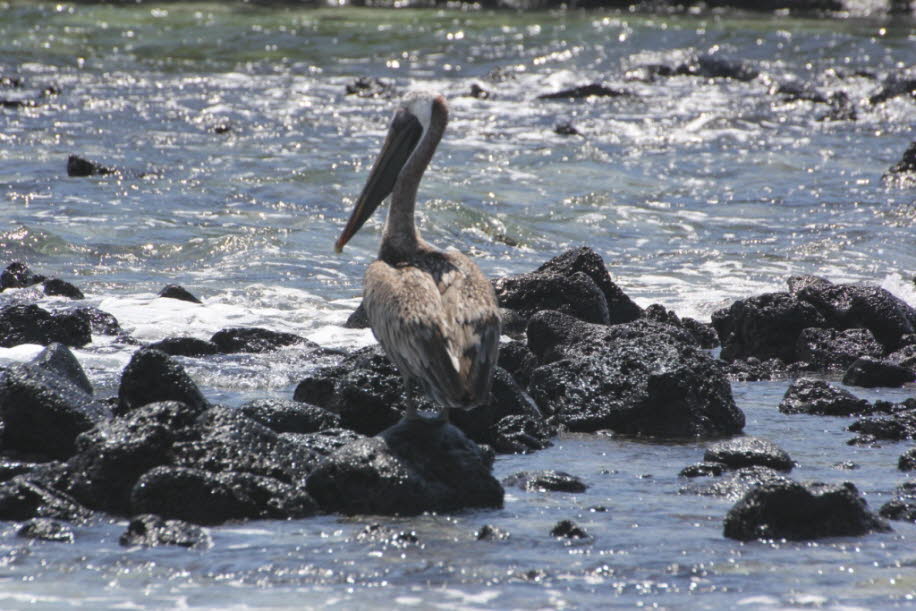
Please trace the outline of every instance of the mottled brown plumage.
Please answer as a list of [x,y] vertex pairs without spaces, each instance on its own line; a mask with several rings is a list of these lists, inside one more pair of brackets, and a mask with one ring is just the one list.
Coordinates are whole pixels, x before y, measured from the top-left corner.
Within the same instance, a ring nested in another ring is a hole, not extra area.
[[[447,408],[471,408],[487,402],[498,351],[500,324],[495,294],[489,281],[469,258],[454,250],[440,251],[423,240],[415,229],[414,214],[418,186],[447,124],[447,109],[444,98],[437,95],[415,94],[408,97],[395,114],[381,154],[376,162],[352,215],[337,244],[339,251],[390,192],[391,202],[378,259],[367,268],[364,292],[364,305],[374,334],[403,376],[408,397],[413,383],[418,383],[432,400],[441,406],[440,418],[447,418]],[[409,400],[407,418],[418,418],[413,401]]]

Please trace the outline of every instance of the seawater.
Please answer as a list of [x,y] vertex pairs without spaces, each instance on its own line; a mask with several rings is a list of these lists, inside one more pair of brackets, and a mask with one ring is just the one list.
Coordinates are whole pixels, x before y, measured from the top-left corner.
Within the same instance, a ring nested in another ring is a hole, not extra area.
[[[371,332],[340,327],[359,302],[362,272],[375,255],[382,218],[372,220],[340,256],[332,247],[368,172],[398,94],[418,88],[439,90],[449,99],[451,123],[421,189],[419,224],[428,241],[470,252],[490,277],[528,271],[569,247],[589,244],[605,258],[616,282],[643,307],[655,302],[702,320],[742,296],[783,289],[788,275],[813,272],[835,281],[871,281],[915,305],[914,190],[881,180],[913,139],[916,107],[905,95],[870,106],[883,78],[916,65],[912,20],[813,19],[738,13],[669,14],[271,8],[229,3],[171,3],[124,6],[16,1],[0,3],[0,76],[20,77],[23,87],[0,87],[2,99],[38,99],[37,106],[0,111],[0,263],[22,260],[39,273],[72,281],[84,290],[87,302],[115,315],[130,334],[144,343],[182,334],[203,338],[226,326],[259,326],[300,334],[328,347],[349,349],[373,343]],[[591,486],[585,494],[507,492],[505,509],[406,519],[321,517],[290,522],[254,522],[210,528],[212,549],[124,549],[116,543],[125,521],[104,521],[77,528],[74,545],[19,540],[8,522],[0,539],[0,606],[7,608],[254,608],[398,606],[424,608],[744,607],[748,608],[908,606],[916,594],[914,526],[897,522],[894,533],[802,543],[739,543],[722,538],[722,519],[734,500],[684,494],[680,468],[701,458],[705,443],[665,444],[596,435],[564,435],[543,453],[499,457],[494,470],[499,478],[524,469],[562,469],[580,476]],[[775,408],[790,381],[732,384],[747,421],[746,432],[781,444],[798,463],[797,480],[854,481],[875,511],[907,477],[894,466],[907,444],[848,447],[850,419],[781,415]],[[180,360],[211,400],[234,407],[251,398],[290,397],[297,381],[318,363],[293,347],[267,355]],[[750,82],[682,76],[635,82],[627,75],[645,64],[675,65],[698,53],[745,62],[761,74]],[[101,396],[113,394],[133,348],[100,336],[76,353]],[[817,121],[828,107],[771,93],[784,82],[805,83],[826,95],[843,90],[857,108],[857,121]],[[596,81],[633,95],[572,101],[537,100],[538,95]],[[374,521],[418,535],[414,546],[357,541],[357,533]],[[360,77],[381,77],[396,89],[394,99],[347,96],[344,88]],[[123,170],[114,176],[66,177],[69,153]],[[67,303],[23,288],[0,293],[0,305],[33,301],[52,309]],[[567,543],[547,534],[560,519],[573,519],[591,534],[588,541]],[[203,300],[203,307],[155,297],[166,283],[181,283]],[[867,399],[901,400],[914,394],[911,386],[896,390],[851,390]],[[0,365],[32,359],[40,346],[0,349]],[[506,541],[478,542],[473,534],[485,523],[510,533]],[[569,120],[583,136],[558,136],[553,126]],[[488,100],[469,97],[472,83],[490,92]]]

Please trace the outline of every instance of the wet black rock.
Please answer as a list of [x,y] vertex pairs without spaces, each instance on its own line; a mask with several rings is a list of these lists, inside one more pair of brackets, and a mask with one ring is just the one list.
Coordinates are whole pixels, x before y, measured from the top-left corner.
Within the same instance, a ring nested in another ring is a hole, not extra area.
[[67,165],[67,174],[71,177],[84,177],[100,175],[108,175],[116,172],[116,170],[104,166],[75,155],[69,155]]
[[66,494],[54,489],[32,473],[16,476],[11,480],[0,484],[0,520],[23,521],[35,518],[47,518],[71,522],[81,522],[90,518],[92,513]]
[[182,286],[175,284],[169,284],[162,288],[158,294],[159,297],[179,300],[199,304],[201,304],[201,301]]
[[779,411],[786,413],[801,413],[840,416],[847,416],[871,411],[871,405],[868,401],[858,398],[851,393],[826,381],[809,378],[797,378],[787,390],[779,406]]
[[476,507],[502,507],[504,490],[491,473],[491,465],[485,453],[458,429],[446,423],[434,423],[402,421],[375,437],[358,440],[340,449],[318,465],[306,482],[306,488],[324,510],[347,514],[415,515],[428,511],[444,512]]
[[755,437],[745,436],[715,443],[708,447],[704,455],[704,461],[721,463],[732,469],[755,466],[768,467],[778,471],[789,472],[794,467],[794,463],[786,452],[770,441]]
[[843,377],[843,384],[865,387],[899,387],[906,383],[916,380],[916,372],[908,368],[893,363],[889,361],[863,357],[855,360],[846,371]]
[[84,299],[84,295],[81,290],[74,285],[61,279],[55,278],[44,280],[43,287],[43,292],[49,296],[62,296],[78,300]]
[[373,77],[358,77],[354,82],[346,85],[346,95],[355,95],[366,98],[379,97],[388,98],[394,96],[396,92],[394,85],[381,79]]
[[660,304],[652,304],[645,309],[644,315],[647,320],[663,323],[682,329],[692,336],[697,345],[705,349],[710,349],[719,346],[717,334],[711,324],[702,323],[688,317],[682,319],[673,311],[666,308]]
[[745,541],[757,539],[776,539],[805,540],[838,536],[858,536],[873,532],[887,532],[891,530],[886,522],[868,510],[867,505],[854,485],[847,482],[841,485],[817,483],[806,485],[787,479],[782,479],[765,483],[751,490],[729,510],[724,522],[724,535],[729,538]]
[[73,543],[75,538],[71,525],[58,520],[47,518],[33,518],[28,521],[17,530],[17,535],[24,538],[35,539],[54,542]]
[[492,426],[488,439],[489,443],[497,453],[528,453],[546,448],[552,445],[550,439],[556,435],[556,430],[545,422],[543,418],[526,415],[509,415],[502,418]]
[[550,532],[551,536],[559,538],[577,539],[590,538],[589,534],[582,528],[570,520],[562,520],[553,527]]
[[729,468],[725,464],[718,462],[702,462],[683,468],[679,473],[680,476],[690,478],[712,476],[718,476],[724,473]]
[[529,346],[543,364],[532,373],[529,391],[536,404],[548,415],[555,415],[560,423],[575,431],[610,429],[618,433],[653,437],[676,438],[722,436],[740,432],[744,425],[744,416],[734,403],[729,383],[714,359],[697,346],[689,334],[673,326],[641,321],[608,327],[581,322],[557,312],[542,312],[533,317],[528,327]]
[[0,347],[10,347],[27,343],[46,345],[57,342],[70,346],[81,347],[91,342],[91,328],[89,322],[81,316],[72,312],[61,312],[51,313],[32,303],[31,305],[11,305],[0,309]]
[[220,352],[219,348],[212,342],[190,337],[170,337],[146,346],[147,349],[159,351],[171,356],[197,357],[213,355]]
[[565,252],[549,260],[539,267],[535,272],[552,273],[567,276],[571,276],[577,272],[581,272],[590,277],[595,283],[604,295],[606,300],[611,324],[615,324],[634,321],[642,316],[642,309],[629,298],[618,285],[614,283],[602,257],[588,246],[582,246]]
[[232,520],[255,519],[297,519],[315,515],[317,508],[314,500],[300,488],[272,478],[237,472],[212,473],[205,470],[181,467],[159,466],[145,473],[132,490],[130,505],[134,513],[154,513],[165,519],[176,519],[202,525],[219,524]]
[[29,473],[44,463],[37,463],[19,460],[0,458],[0,482],[4,482],[8,481],[14,477],[21,474]]
[[475,534],[476,539],[480,541],[486,541],[505,540],[510,537],[510,533],[509,533],[491,525],[484,525]]
[[916,173],[916,141],[913,141],[905,151],[900,161],[889,169],[885,176],[885,178],[900,174]]
[[868,102],[872,105],[882,103],[892,98],[906,95],[911,97],[916,98],[916,78],[912,78],[902,77],[898,75],[890,75],[884,82],[880,91],[870,97]]
[[884,354],[884,348],[874,337],[869,329],[859,328],[841,330],[820,328],[807,328],[802,331],[797,340],[795,348],[796,359],[810,363],[817,370],[846,369],[859,357],[881,358]]
[[[781,473],[769,467],[755,466],[739,468],[733,471],[726,470],[724,475],[709,482],[702,481],[692,482],[688,485],[681,488],[678,492],[737,500],[754,488],[770,481],[786,479]],[[708,469],[708,475],[716,476],[715,469]],[[698,473],[693,477],[699,477],[704,473]]]
[[357,329],[368,328],[370,327],[369,320],[362,301],[357,308],[349,316],[344,325],[345,328]]
[[470,91],[469,96],[478,99],[488,99],[492,96],[491,92],[485,89],[475,82],[470,85]]
[[54,458],[66,458],[74,453],[76,436],[111,417],[109,410],[93,399],[91,386],[77,360],[67,348],[60,344],[51,344],[29,363],[12,365],[0,375],[0,421],[2,425],[2,447],[6,450],[15,450],[26,453],[35,453]]
[[600,289],[591,277],[581,272],[575,272],[568,276],[555,273],[533,272],[515,276],[499,278],[493,283],[500,307],[516,311],[524,318],[529,318],[541,310],[556,310],[588,322],[603,324],[609,324],[610,320],[607,301]]
[[827,101],[829,108],[828,112],[817,117],[817,121],[856,121],[858,117],[857,109],[852,101],[846,93],[841,90],[831,93]]
[[24,263],[16,261],[7,266],[0,275],[0,291],[10,288],[23,288],[37,284],[45,280],[44,276],[33,273]]
[[212,542],[208,533],[198,526],[178,520],[163,520],[160,516],[152,514],[144,514],[133,517],[130,521],[126,530],[118,539],[121,546],[142,546],[149,547],[153,546],[170,545],[189,548],[204,548],[212,546]]
[[387,547],[394,547],[399,549],[420,544],[420,539],[414,531],[398,531],[394,529],[378,523],[368,524],[356,537],[356,540],[362,542],[381,543]]
[[278,433],[314,433],[325,429],[336,428],[340,426],[340,416],[323,408],[303,402],[274,399],[264,399],[248,402],[240,407],[241,413]]
[[528,348],[526,342],[517,340],[500,344],[498,360],[498,365],[510,373],[519,385],[524,388],[528,385],[531,373],[538,365],[538,359]]
[[562,471],[546,470],[539,471],[522,471],[509,476],[502,480],[503,486],[518,488],[525,491],[542,492],[548,491],[576,493],[585,492],[589,486],[578,477]]
[[916,398],[910,398],[899,404],[895,404],[879,401],[875,403],[875,409],[886,413],[866,416],[854,422],[848,427],[849,431],[858,433],[857,437],[847,442],[853,445],[865,445],[874,443],[882,440],[897,441],[916,439]]
[[569,121],[563,121],[556,124],[553,129],[553,132],[559,135],[570,136],[582,136],[581,132]]
[[814,306],[824,319],[822,323],[807,325],[812,326],[828,327],[840,330],[858,328],[867,328],[888,353],[900,347],[904,336],[913,333],[916,322],[916,310],[886,290],[877,286],[862,284],[847,284],[815,283],[798,290],[796,294],[799,299]]
[[632,92],[608,87],[599,83],[593,83],[585,85],[566,89],[556,92],[538,95],[536,99],[547,100],[565,100],[580,99],[592,97],[616,97],[633,96]]
[[811,372],[811,367],[808,363],[801,361],[788,364],[777,358],[766,359],[762,361],[755,357],[748,357],[744,359],[738,359],[723,363],[723,370],[730,379],[746,382],[774,380],[779,380]]
[[916,447],[909,449],[901,455],[898,461],[898,469],[902,471],[909,471],[916,470]]
[[911,344],[904,346],[898,350],[887,355],[887,360],[895,364],[905,367],[909,369],[916,370],[916,344]]
[[879,510],[879,515],[886,518],[893,520],[916,522],[916,482],[909,481],[897,487],[896,493],[896,497],[882,506]]
[[772,95],[779,95],[786,101],[808,101],[815,103],[828,104],[827,98],[812,85],[808,83],[801,83],[792,81],[773,84],[768,92]]
[[796,361],[796,346],[799,335],[805,328],[825,326],[825,319],[814,306],[788,293],[777,292],[763,294],[734,302],[729,308],[716,311],[712,316],[712,323],[716,330],[722,345],[721,358],[727,361],[743,358],[754,357],[764,360],[776,357],[785,362]]
[[111,314],[92,306],[76,308],[73,313],[84,319],[89,325],[92,334],[103,335],[121,335],[123,332],[117,319]]
[[76,443],[79,452],[67,462],[69,476],[63,486],[65,491],[87,507],[121,515],[130,514],[130,494],[138,479],[149,470],[172,461],[174,441],[196,437],[195,422],[204,409],[201,405],[193,407],[176,401],[167,401],[145,405],[111,421],[103,423],[79,436]]
[[319,349],[318,345],[292,333],[277,332],[260,328],[227,328],[217,332],[211,337],[210,341],[217,346],[220,351],[226,353],[261,353],[292,345],[303,344],[315,349]]
[[673,71],[673,75],[679,75],[694,76],[706,78],[720,78],[733,79],[747,82],[755,79],[760,74],[757,70],[744,62],[718,57],[714,55],[704,54],[691,59],[677,66]]
[[143,348],[134,353],[130,361],[123,371],[118,392],[119,409],[124,412],[152,403],[162,401],[176,401],[185,403],[195,409],[206,408],[208,403],[196,385],[186,372],[183,367],[168,355],[160,351]]

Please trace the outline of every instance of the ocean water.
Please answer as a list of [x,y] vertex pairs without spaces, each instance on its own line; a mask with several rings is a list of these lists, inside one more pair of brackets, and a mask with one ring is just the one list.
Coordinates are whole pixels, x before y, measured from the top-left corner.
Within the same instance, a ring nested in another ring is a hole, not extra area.
[[[621,12],[528,12],[272,8],[230,3],[171,3],[124,6],[0,1],[0,77],[19,77],[22,86],[0,85],[0,100],[38,100],[35,106],[0,108],[0,265],[20,259],[37,272],[77,283],[90,304],[112,313],[132,336],[145,343],[181,334],[203,338],[226,326],[258,326],[297,333],[328,347],[348,349],[373,343],[371,332],[340,327],[360,300],[363,269],[375,257],[383,216],[376,217],[338,256],[332,247],[366,178],[398,95],[419,88],[441,91],[450,101],[450,126],[420,189],[419,224],[429,242],[468,251],[490,277],[528,271],[568,248],[587,244],[603,255],[616,282],[641,306],[657,303],[702,320],[741,297],[784,288],[787,276],[800,273],[878,284],[916,306],[916,189],[881,179],[914,138],[916,102],[904,96],[869,105],[888,74],[912,73],[916,52],[913,20],[868,18],[820,19],[738,13],[655,15]],[[722,519],[734,500],[684,494],[679,469],[701,458],[705,444],[660,444],[596,435],[567,435],[534,456],[499,456],[494,471],[501,477],[523,469],[564,469],[591,485],[585,494],[507,492],[505,509],[409,519],[319,517],[301,521],[248,523],[211,528],[212,549],[125,549],[117,544],[124,520],[77,527],[75,545],[19,540],[13,523],[0,526],[0,608],[375,608],[383,606],[467,609],[625,607],[866,608],[913,605],[916,594],[916,526],[897,522],[892,533],[805,543],[739,543],[722,538]],[[907,443],[865,448],[847,446],[849,419],[782,415],[775,408],[790,381],[732,384],[737,401],[749,419],[745,431],[779,443],[798,463],[797,480],[854,481],[875,511],[906,478],[895,466]],[[231,406],[262,396],[289,398],[297,381],[318,363],[292,347],[271,354],[181,360],[209,399]],[[745,63],[761,74],[750,82],[683,76],[633,81],[641,65],[676,65],[698,53]],[[100,335],[76,353],[100,395],[112,394],[134,348]],[[772,93],[785,83],[802,83],[826,96],[844,91],[856,109],[856,121],[819,121],[829,106]],[[632,95],[572,101],[537,100],[538,95],[596,81]],[[356,541],[364,525],[378,522],[418,535],[416,545]],[[68,179],[65,164],[72,153],[122,171],[108,176]],[[394,98],[346,95],[346,86],[360,77],[381,77],[393,87]],[[0,305],[32,301],[52,309],[68,304],[31,288],[0,293]],[[585,528],[592,538],[572,545],[548,536],[553,524],[568,517]],[[180,283],[202,299],[203,306],[155,297],[167,283]],[[29,360],[41,347],[0,348],[0,364]],[[913,385],[898,390],[853,391],[864,398],[898,400],[914,395]],[[477,542],[474,533],[486,523],[511,533],[503,542]],[[582,136],[559,136],[553,126],[569,121]],[[486,100],[469,96],[473,83],[491,93]],[[850,459],[859,469],[834,468]]]

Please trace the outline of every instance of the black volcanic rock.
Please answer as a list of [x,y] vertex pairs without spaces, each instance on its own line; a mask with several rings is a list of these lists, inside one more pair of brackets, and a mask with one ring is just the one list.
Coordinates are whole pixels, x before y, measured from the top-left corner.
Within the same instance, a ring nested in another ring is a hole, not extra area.
[[168,284],[159,291],[158,295],[159,297],[179,300],[197,304],[201,304],[201,301],[182,286],[175,284]]
[[798,337],[795,348],[797,360],[808,362],[818,370],[841,369],[846,369],[859,357],[881,358],[884,354],[884,348],[874,337],[868,329],[856,328],[839,331],[834,329],[814,328],[807,328],[802,331]]
[[901,455],[898,461],[898,469],[902,471],[909,471],[916,470],[916,447],[909,449]]
[[871,444],[881,440],[899,441],[906,440],[916,440],[916,398],[910,398],[899,404],[895,404],[879,401],[875,403],[875,408],[883,413],[868,415],[850,424],[848,430],[858,433],[857,437],[847,442],[851,444]]
[[536,99],[543,100],[566,100],[579,99],[593,97],[619,97],[632,96],[633,94],[629,91],[611,88],[599,83],[593,83],[566,89],[560,91],[538,95]]
[[880,516],[893,520],[899,520],[903,521],[916,522],[916,482],[909,481],[897,487],[895,498],[883,505],[878,512]]
[[17,529],[17,535],[24,538],[34,539],[54,542],[73,543],[75,538],[72,528],[69,524],[61,521],[49,518],[33,518]]
[[614,283],[604,261],[600,255],[586,245],[565,252],[549,260],[539,267],[535,272],[552,273],[571,277],[575,272],[582,272],[591,278],[605,296],[609,314],[610,324],[615,324],[634,321],[642,316],[642,309],[629,298],[618,285]]
[[498,360],[498,365],[510,373],[519,385],[524,388],[527,387],[530,377],[531,372],[538,366],[538,359],[528,348],[526,342],[518,340],[500,344]]
[[673,71],[674,75],[696,76],[706,78],[720,78],[733,79],[746,82],[757,78],[759,72],[749,65],[743,62],[728,59],[709,54],[703,54],[690,59],[676,67]]
[[785,362],[797,361],[796,346],[799,336],[805,328],[826,326],[824,318],[814,306],[788,293],[767,293],[734,302],[729,308],[716,311],[712,316],[712,323],[716,330],[722,345],[721,358],[728,361],[752,356],[764,360],[776,357]]
[[89,322],[78,314],[70,312],[51,313],[32,303],[31,305],[11,305],[0,309],[0,347],[10,347],[27,343],[46,345],[57,342],[68,346],[81,347],[91,342],[91,330]]
[[171,337],[146,345],[146,349],[159,351],[171,356],[199,357],[213,355],[220,352],[219,348],[212,342],[191,337]]
[[272,399],[263,399],[249,402],[239,408],[244,415],[268,427],[278,433],[313,433],[325,429],[336,428],[340,426],[340,416],[323,408],[303,402]]
[[117,172],[115,170],[75,155],[69,155],[67,165],[67,174],[71,177],[84,177],[111,174]]
[[493,283],[500,306],[517,312],[525,318],[529,318],[541,310],[556,310],[588,322],[603,324],[610,324],[610,319],[607,301],[597,284],[587,275],[581,272],[575,272],[568,276],[555,273],[533,272],[516,276],[499,278]]
[[210,342],[217,346],[220,351],[226,353],[259,353],[274,350],[282,347],[299,344],[305,344],[312,348],[319,349],[318,345],[294,334],[282,332],[277,332],[260,328],[227,328],[217,332],[211,337]]
[[715,360],[697,346],[690,334],[669,325],[641,321],[608,327],[581,322],[557,312],[542,312],[533,317],[528,327],[529,346],[543,364],[532,373],[528,391],[539,407],[572,431],[592,431],[607,428],[619,433],[655,437],[676,438],[721,436],[740,432],[744,425],[744,416],[734,403],[729,384]]
[[165,353],[147,348],[143,348],[134,353],[130,361],[123,371],[118,392],[119,409],[124,412],[152,403],[162,401],[177,401],[185,403],[195,409],[208,407],[208,403],[196,385],[181,365]]
[[906,383],[916,380],[916,372],[908,368],[893,363],[889,361],[872,359],[863,357],[854,361],[846,371],[843,377],[843,384],[865,387],[899,387]]
[[885,178],[895,175],[902,174],[916,173],[916,141],[913,141],[904,152],[900,161],[889,169],[885,175]]
[[368,315],[362,302],[361,302],[355,311],[353,311],[343,325],[346,328],[356,329],[369,328],[370,326]]
[[892,98],[905,95],[916,98],[916,78],[912,78],[902,77],[898,75],[891,75],[884,81],[881,90],[869,97],[869,103],[873,105],[882,103]]
[[804,540],[840,536],[859,536],[872,532],[888,532],[890,528],[887,523],[868,510],[866,503],[852,483],[834,484],[813,483],[806,486],[788,479],[778,479],[763,484],[749,491],[727,514],[724,524],[724,535],[729,538],[745,541],[757,539],[775,539]]
[[394,96],[396,92],[394,85],[381,79],[374,77],[359,77],[345,87],[346,95],[356,95],[359,97],[368,98],[381,97],[388,98]]
[[92,334],[103,335],[119,335],[123,332],[117,319],[111,314],[92,306],[84,306],[73,310],[73,313],[84,319],[89,325]]
[[581,539],[590,538],[589,534],[583,529],[570,520],[561,520],[550,531],[550,535],[558,538]]
[[428,511],[445,512],[474,507],[502,507],[504,490],[491,473],[491,462],[483,451],[456,428],[446,423],[432,423],[404,420],[375,437],[358,440],[342,448],[323,461],[307,479],[306,488],[324,510],[345,514],[416,515]]
[[786,413],[801,413],[840,416],[846,416],[870,411],[871,405],[868,401],[855,397],[852,393],[827,382],[810,378],[797,378],[787,390],[779,406],[779,411]]
[[212,542],[207,532],[198,526],[178,520],[164,520],[159,516],[152,514],[142,514],[132,518],[126,530],[119,538],[119,543],[123,546],[133,546],[137,545],[146,547],[168,545],[191,548],[211,547]]
[[528,491],[546,491],[580,493],[586,491],[588,486],[578,477],[562,471],[546,470],[539,471],[522,471],[509,476],[502,480],[502,484],[507,487],[513,487]]
[[715,443],[707,449],[704,455],[704,461],[721,463],[732,469],[755,466],[768,467],[778,471],[789,472],[794,467],[794,463],[786,452],[770,441],[755,437],[745,436]]
[[84,299],[84,295],[81,290],[74,285],[61,279],[55,278],[44,280],[43,287],[43,292],[49,296],[62,296],[78,300]]
[[37,284],[45,280],[44,276],[33,273],[24,263],[16,261],[7,266],[0,275],[0,291],[10,288],[23,288]]
[[46,518],[71,522],[80,522],[89,519],[93,514],[65,493],[55,489],[42,479],[41,474],[31,473],[17,476],[6,482],[0,484],[0,520],[23,521],[35,518]]
[[498,420],[491,428],[488,438],[489,443],[497,453],[528,453],[546,448],[552,445],[550,439],[556,435],[556,430],[545,422],[543,418],[526,415],[507,415]]
[[110,417],[109,410],[93,399],[91,386],[79,363],[68,349],[60,344],[51,344],[29,363],[12,365],[0,374],[0,421],[2,425],[2,447],[26,453],[45,455],[54,458],[66,458],[75,452],[75,441],[78,435]]

